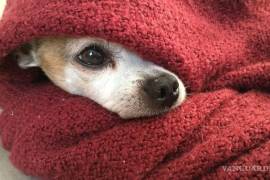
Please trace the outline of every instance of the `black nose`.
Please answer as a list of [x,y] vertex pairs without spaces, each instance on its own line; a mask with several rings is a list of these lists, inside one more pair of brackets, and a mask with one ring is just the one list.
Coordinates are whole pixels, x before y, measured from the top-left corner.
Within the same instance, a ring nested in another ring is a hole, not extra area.
[[175,103],[179,96],[179,84],[177,80],[174,76],[167,74],[163,74],[159,76],[154,78],[147,79],[144,84],[144,90],[146,93],[151,99],[153,101],[157,103],[159,103],[163,106],[170,107]]

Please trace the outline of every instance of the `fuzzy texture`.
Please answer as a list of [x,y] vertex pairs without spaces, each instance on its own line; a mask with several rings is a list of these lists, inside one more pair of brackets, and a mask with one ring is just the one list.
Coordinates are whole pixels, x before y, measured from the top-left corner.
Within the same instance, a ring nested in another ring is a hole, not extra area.
[[[9,0],[3,18],[0,23],[0,55],[1,59],[0,74],[0,105],[4,110],[0,117],[0,131],[4,147],[11,152],[11,160],[16,167],[29,175],[42,177],[46,179],[172,179],[186,179],[197,178],[210,179],[269,178],[270,154],[270,61],[270,6],[268,1],[238,0],[188,0],[184,1],[174,0],[156,0],[150,1],[128,0],[104,0],[100,1],[78,0]],[[26,71],[19,70],[6,55],[19,45],[36,37],[49,36],[53,35],[90,36],[99,37],[122,44],[137,52],[142,56],[176,73],[183,80],[191,94],[183,105],[175,110],[159,117],[128,121],[124,121],[87,99],[67,94],[47,81],[39,81],[39,71],[35,69]],[[236,171],[225,168],[246,165],[250,170]],[[250,168],[258,165],[259,169]]]

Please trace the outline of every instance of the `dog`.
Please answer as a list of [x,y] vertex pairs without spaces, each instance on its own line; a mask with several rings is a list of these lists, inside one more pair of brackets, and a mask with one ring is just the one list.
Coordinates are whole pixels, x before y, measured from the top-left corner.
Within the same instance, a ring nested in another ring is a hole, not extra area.
[[34,40],[18,48],[14,53],[20,67],[24,69],[32,67],[40,67],[53,83],[69,93],[86,97],[96,102],[108,110],[117,114],[124,119],[136,118],[152,116],[164,113],[178,106],[185,100],[186,92],[183,82],[173,73],[151,62],[141,58],[140,56],[119,44],[107,41],[103,39],[87,37],[83,38],[55,37],[49,37]]
[[[142,59],[139,55],[116,43],[109,42],[102,39],[89,37],[85,38],[50,37],[44,38],[36,39],[29,43],[23,45],[17,49],[12,53],[21,68],[25,69],[38,66],[53,83],[69,93],[86,97],[96,102],[108,110],[118,114],[121,118],[126,119],[152,116],[164,113],[180,105],[186,99],[186,90],[182,81],[173,73],[149,61]],[[0,172],[0,179],[14,180],[19,179],[31,180],[39,178],[26,176],[14,167],[7,158],[9,153],[0,147],[0,154],[3,159],[0,159],[0,166],[2,169]],[[0,115],[2,111],[0,107]]]

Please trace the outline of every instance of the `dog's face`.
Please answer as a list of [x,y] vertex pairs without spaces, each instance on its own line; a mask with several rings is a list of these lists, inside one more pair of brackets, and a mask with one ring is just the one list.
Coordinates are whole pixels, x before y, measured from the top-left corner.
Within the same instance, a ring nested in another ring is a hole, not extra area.
[[45,38],[33,41],[30,45],[24,46],[16,52],[18,58],[19,64],[22,68],[26,68],[34,66],[39,66],[52,81],[58,86],[70,93],[87,97],[93,100],[107,109],[118,114],[123,118],[132,118],[156,115],[167,111],[181,104],[186,96],[185,88],[181,80],[174,74],[148,61],[141,59],[140,57],[118,44],[108,42],[104,40],[92,38]]

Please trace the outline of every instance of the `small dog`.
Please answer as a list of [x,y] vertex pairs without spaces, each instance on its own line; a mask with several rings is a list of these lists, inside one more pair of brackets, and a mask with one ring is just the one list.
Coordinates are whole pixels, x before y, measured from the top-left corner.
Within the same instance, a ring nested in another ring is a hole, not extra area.
[[[24,69],[32,67],[40,67],[52,82],[66,91],[72,94],[83,96],[91,99],[107,109],[118,114],[123,119],[134,118],[157,115],[165,112],[180,105],[184,100],[186,96],[186,91],[183,82],[173,73],[148,61],[144,60],[134,53],[118,44],[109,42],[98,38],[41,38],[33,41],[20,47],[20,48],[14,51],[13,55],[15,55],[20,67]],[[0,154],[3,159],[0,159],[0,167],[4,167],[0,174],[0,179],[5,179],[10,180],[21,179],[29,180],[38,178],[26,176],[16,169],[8,160],[8,153],[0,146]],[[0,107],[0,114],[2,112]]]
[[60,87],[69,93],[86,97],[96,102],[105,108],[116,113],[122,118],[126,119],[158,115],[178,106],[183,102],[186,96],[186,91],[183,82],[174,74],[163,68],[143,59],[134,53],[120,45],[102,39],[94,38],[61,38],[44,38],[32,41],[32,42],[23,46],[15,51],[19,66],[24,69],[32,67],[40,67],[54,84]]

